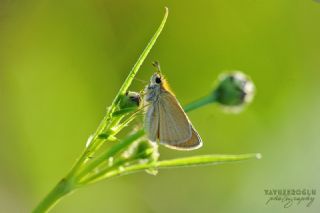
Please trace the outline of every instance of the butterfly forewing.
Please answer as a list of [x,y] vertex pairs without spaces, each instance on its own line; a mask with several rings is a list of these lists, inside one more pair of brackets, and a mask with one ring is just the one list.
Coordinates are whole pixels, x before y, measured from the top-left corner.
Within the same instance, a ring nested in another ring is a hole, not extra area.
[[188,140],[182,143],[177,144],[173,145],[166,144],[164,145],[170,148],[182,150],[191,150],[199,148],[202,146],[202,141],[199,135],[193,127],[192,128],[192,137]]
[[173,147],[179,149],[192,149],[196,148],[201,144],[201,140],[198,134],[194,129],[187,116],[184,112],[182,108],[177,100],[171,93],[167,92],[160,93],[159,104],[159,111],[160,115],[159,126],[159,139],[160,143],[166,144],[172,148]]

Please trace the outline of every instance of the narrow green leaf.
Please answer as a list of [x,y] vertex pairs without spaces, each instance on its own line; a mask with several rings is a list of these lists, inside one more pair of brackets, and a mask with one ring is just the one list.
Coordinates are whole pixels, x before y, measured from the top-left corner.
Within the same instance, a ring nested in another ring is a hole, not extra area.
[[[100,123],[97,129],[92,137],[92,141],[89,145],[84,151],[80,158],[76,162],[70,172],[68,176],[72,176],[77,173],[80,168],[89,156],[98,149],[102,145],[104,141],[99,139],[99,135],[103,134],[112,122],[112,115],[116,108],[119,100],[123,97],[131,84],[140,67],[158,38],[162,31],[166,22],[168,15],[168,8],[165,8],[165,14],[160,25],[148,44],[140,56],[138,60],[128,75],[113,101],[106,114]],[[107,139],[109,138],[104,138]]]
[[113,177],[125,175],[141,171],[144,171],[148,169],[162,169],[182,167],[187,167],[205,165],[213,165],[237,162],[253,159],[261,159],[261,153],[254,153],[252,154],[228,155],[203,155],[190,157],[180,158],[155,162],[142,164],[137,164],[130,166],[118,168],[114,169],[107,173],[105,173],[101,176],[97,175],[95,179],[90,180],[84,184],[90,184],[95,183],[103,179],[108,179]]
[[[161,33],[166,22],[168,15],[168,9],[166,6],[165,10],[165,14],[163,19],[155,34],[153,36],[148,44],[133,67],[123,84],[118,93],[111,106],[112,109],[111,110],[113,110],[120,98],[122,96],[125,94],[132,82],[140,67],[144,61],[150,51],[155,43],[157,39]],[[112,113],[114,111],[110,112]]]
[[208,165],[225,163],[232,162],[247,160],[252,159],[258,159],[262,158],[260,153],[257,154],[250,154],[230,155],[206,155],[196,156],[166,160],[157,162],[156,167],[159,168],[169,168],[184,167],[191,166]]

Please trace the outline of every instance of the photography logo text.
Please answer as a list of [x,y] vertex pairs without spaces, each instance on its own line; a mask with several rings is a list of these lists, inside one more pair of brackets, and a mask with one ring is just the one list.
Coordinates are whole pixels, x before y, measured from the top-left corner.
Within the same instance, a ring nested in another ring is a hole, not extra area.
[[264,189],[264,194],[267,198],[266,203],[266,205],[273,205],[277,203],[277,204],[282,206],[285,208],[289,208],[295,206],[302,206],[309,207],[314,203],[316,196],[316,189],[307,189],[301,188],[303,189]]

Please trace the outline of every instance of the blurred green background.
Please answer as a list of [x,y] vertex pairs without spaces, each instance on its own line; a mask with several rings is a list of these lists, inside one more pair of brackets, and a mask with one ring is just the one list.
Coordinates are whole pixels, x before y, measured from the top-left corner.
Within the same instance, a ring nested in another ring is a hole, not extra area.
[[[87,137],[94,131],[127,74],[161,21],[166,5],[170,10],[167,25],[140,71],[138,78],[148,80],[153,71],[151,64],[152,60],[160,60],[163,70],[181,103],[185,104],[208,93],[212,88],[218,75],[225,70],[242,70],[253,79],[257,88],[257,94],[252,104],[241,114],[226,114],[217,106],[211,105],[190,113],[190,118],[204,140],[204,148],[191,152],[180,152],[160,147],[161,159],[210,153],[233,154],[260,152],[264,155],[261,160],[225,165],[168,170],[162,170],[156,177],[141,173],[105,181],[82,189],[67,197],[54,208],[51,212],[98,212],[155,212],[320,212],[320,159],[319,155],[320,71],[320,4],[311,0],[271,0],[267,1],[237,0],[160,1],[58,0],[40,0],[18,1],[0,0],[0,212],[29,212],[68,171],[84,147]],[[282,189],[317,188],[316,200],[310,208],[305,207],[305,203],[285,209],[281,203],[264,204],[267,200],[263,189]],[[136,80],[131,90],[140,90],[145,86]]]

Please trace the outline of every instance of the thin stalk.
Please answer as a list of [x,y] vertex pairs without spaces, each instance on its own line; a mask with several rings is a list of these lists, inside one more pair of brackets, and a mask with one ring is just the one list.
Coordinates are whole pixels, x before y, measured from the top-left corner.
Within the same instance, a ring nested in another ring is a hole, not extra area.
[[150,51],[154,45],[157,39],[161,33],[165,25],[168,16],[168,12],[169,12],[167,7],[165,7],[165,14],[160,25],[148,44],[140,56],[130,72],[121,87],[113,101],[111,105],[108,109],[107,113],[100,124],[93,136],[92,143],[86,149],[81,156],[77,161],[71,171],[71,175],[72,175],[77,172],[77,171],[81,166],[83,162],[87,159],[89,155],[100,147],[104,140],[99,140],[98,137],[105,129],[108,125],[110,120],[111,120],[111,116],[115,110],[118,103],[121,98],[126,92],[131,84],[134,78],[145,59]]
[[109,149],[111,150],[109,150],[93,160],[93,161],[80,171],[77,176],[77,180],[81,179],[83,176],[89,173],[102,163],[109,159],[111,157],[115,155],[121,150],[122,150],[126,147],[127,147],[139,138],[144,135],[144,133],[143,129],[126,138],[119,143],[116,144]]
[[41,213],[49,211],[60,199],[69,193],[74,189],[74,185],[73,184],[70,180],[66,179],[62,179],[52,190],[41,202],[33,211],[33,213]]
[[216,96],[209,94],[211,95],[206,96],[195,101],[190,103],[184,107],[185,112],[188,112],[196,109],[208,104],[212,103],[216,101]]
[[[114,108],[118,102],[122,95],[124,95],[128,89],[132,82],[140,67],[150,51],[154,45],[157,39],[161,33],[166,22],[168,15],[169,10],[167,9],[169,8],[165,7],[165,14],[163,19],[159,27],[142,53],[136,63],[133,67],[126,79],[124,83],[120,89],[111,106],[111,108]],[[115,109],[110,109],[113,110]]]
[[[83,152],[80,158],[78,158],[72,169],[66,177],[63,182],[67,180],[73,180],[75,176],[81,168],[83,164],[93,152],[99,148],[108,138],[103,139],[99,139],[99,135],[103,133],[106,129],[106,127],[110,127],[110,124],[113,120],[112,115],[116,108],[121,98],[126,92],[131,84],[140,67],[155,43],[157,39],[161,33],[166,22],[168,15],[168,8],[165,8],[165,14],[160,25],[148,44],[133,67],[129,74],[112,103],[103,119],[100,123],[97,129],[93,135],[92,141],[89,145]],[[46,212],[62,197],[67,193],[73,190],[77,186],[67,184],[67,185],[60,182],[41,202],[34,211],[37,213]],[[137,136],[141,136],[138,134],[145,134],[142,130],[140,133],[138,132]],[[115,147],[112,151],[117,151]],[[122,148],[121,146],[117,146],[117,148]],[[85,167],[87,172],[88,168],[89,167]],[[90,170],[93,168],[89,166]],[[107,155],[103,157],[108,157]]]
[[206,155],[187,157],[160,161],[156,163],[157,168],[171,168],[193,166],[204,165],[208,165],[224,163],[231,162],[242,161],[252,159],[260,159],[262,154],[258,153],[254,153],[252,154],[231,155]]
[[90,181],[91,182],[85,182],[85,184],[90,184],[95,183],[103,179],[107,179],[119,176],[130,174],[136,172],[144,171],[151,168],[158,169],[163,169],[174,168],[185,167],[196,166],[203,165],[201,166],[210,165],[214,165],[226,163],[238,162],[253,159],[261,159],[261,153],[255,153],[253,154],[227,155],[203,155],[190,157],[180,158],[155,162],[143,164],[138,164],[121,168],[123,169],[115,169],[102,176]]
[[100,170],[99,173],[93,174],[92,176],[84,177],[84,179],[80,181],[81,186],[82,185],[85,185],[90,183],[95,182],[99,179],[99,180],[104,179],[104,176],[108,174],[110,172],[114,170],[120,169],[121,166],[125,166],[127,163],[134,162],[134,161],[140,159],[144,154],[145,156],[145,152],[143,152],[136,155],[132,158],[122,159],[116,162],[112,165],[108,167],[106,167]]

